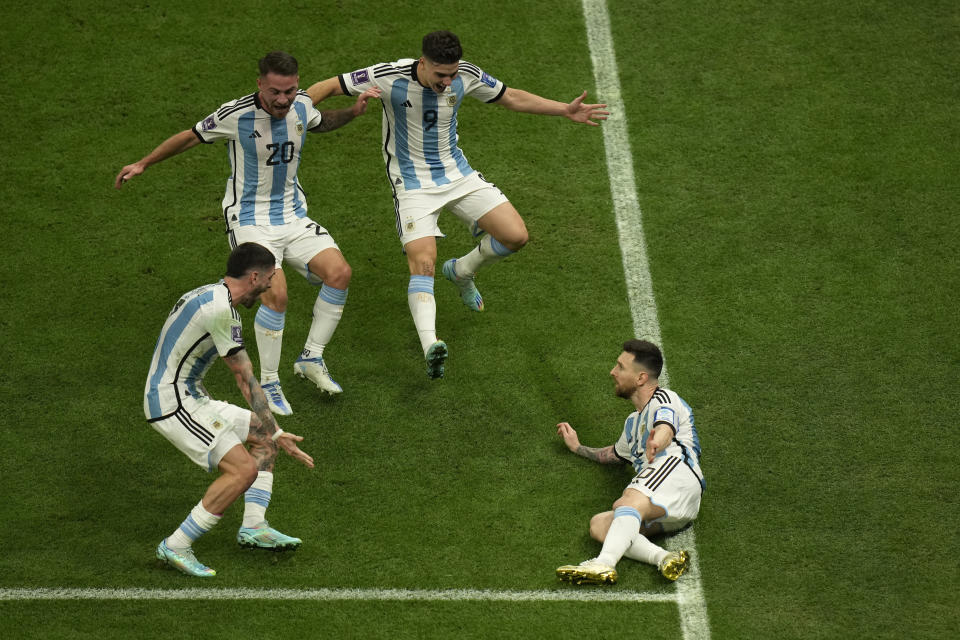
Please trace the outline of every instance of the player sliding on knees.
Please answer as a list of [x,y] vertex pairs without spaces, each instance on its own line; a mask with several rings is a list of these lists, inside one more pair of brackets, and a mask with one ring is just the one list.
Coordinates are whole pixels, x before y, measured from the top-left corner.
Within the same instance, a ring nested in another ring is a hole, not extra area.
[[[278,551],[298,548],[302,541],[271,528],[264,515],[271,500],[275,461],[279,448],[309,468],[314,468],[313,458],[296,445],[304,439],[278,428],[244,347],[240,317],[235,308],[241,304],[249,309],[270,286],[276,272],[274,254],[254,242],[237,245],[228,258],[226,276],[219,282],[202,286],[183,295],[167,317],[155,347],[144,391],[144,410],[148,422],[186,456],[206,471],[217,469],[221,472],[188,516],[156,549],[156,558],[190,576],[213,577],[217,571],[197,561],[191,545],[219,522],[223,513],[240,495],[244,495],[244,514],[237,538],[239,545]],[[209,398],[203,384],[203,376],[219,355],[235,375],[238,387],[253,411]]]

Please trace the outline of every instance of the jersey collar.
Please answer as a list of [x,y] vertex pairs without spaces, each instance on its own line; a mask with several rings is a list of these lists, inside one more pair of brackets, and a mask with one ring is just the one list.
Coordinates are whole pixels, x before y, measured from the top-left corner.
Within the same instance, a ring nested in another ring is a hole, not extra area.
[[424,86],[419,80],[417,70],[419,63],[419,59],[413,62],[410,67],[410,75],[412,79],[416,82],[422,87]]

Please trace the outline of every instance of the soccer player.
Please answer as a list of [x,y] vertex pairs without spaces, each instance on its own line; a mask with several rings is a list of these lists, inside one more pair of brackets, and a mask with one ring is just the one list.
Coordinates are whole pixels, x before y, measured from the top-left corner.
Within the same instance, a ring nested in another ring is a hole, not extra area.
[[555,571],[560,579],[578,584],[611,584],[617,581],[616,565],[623,556],[656,566],[666,579],[675,580],[686,571],[689,559],[687,551],[669,552],[649,540],[650,536],[678,531],[696,518],[705,484],[699,461],[701,449],[691,409],[683,399],[674,392],[660,387],[657,381],[664,365],[660,349],[648,341],[630,340],[623,344],[623,350],[610,374],[615,379],[615,395],[631,401],[636,410],[628,416],[619,440],[613,445],[601,449],[582,446],[576,432],[566,421],[557,424],[557,431],[571,452],[603,464],[631,463],[637,473],[618,500],[613,503],[613,510],[594,515],[590,523],[590,535],[603,545],[599,556],[576,565],[561,566]]
[[[159,544],[156,551],[157,558],[187,574],[199,577],[213,577],[217,572],[196,560],[191,544],[218,523],[225,510],[243,493],[245,501],[243,520],[236,539],[241,546],[277,550],[296,549],[302,541],[271,528],[264,516],[272,494],[274,464],[279,448],[312,469],[314,460],[296,445],[304,438],[281,430],[276,423],[243,344],[241,320],[235,308],[241,304],[248,308],[269,288],[277,272],[274,253],[255,243],[242,243],[230,252],[225,277],[217,283],[205,285],[183,295],[166,318],[155,348],[144,391],[144,410],[148,422],[178,449],[207,472],[218,468],[220,473],[181,525]],[[209,398],[202,379],[219,355],[235,375],[237,385],[253,411]]]
[[260,358],[261,380],[272,411],[283,416],[293,413],[279,383],[279,368],[287,302],[287,285],[281,266],[284,259],[313,285],[322,284],[313,308],[313,316],[305,346],[294,366],[295,373],[312,381],[323,393],[338,394],[343,389],[331,376],[322,355],[342,316],[352,271],[329,232],[307,216],[307,202],[296,174],[307,132],[325,132],[338,128],[364,112],[369,98],[380,94],[377,90],[362,92],[352,108],[319,112],[299,88],[298,63],[290,54],[272,51],[259,61],[258,92],[227,103],[189,129],[173,135],[138,162],[123,167],[114,182],[117,189],[150,166],[193,147],[225,139],[231,167],[222,204],[230,248],[246,242],[257,242],[273,251],[278,269],[271,288],[265,292],[255,319],[255,334]]
[[408,303],[427,364],[427,374],[432,378],[443,377],[448,346],[437,337],[434,280],[437,253],[436,236],[444,236],[437,224],[440,210],[445,207],[469,226],[475,237],[482,236],[477,247],[464,256],[444,262],[442,274],[456,285],[463,303],[473,311],[482,311],[485,305],[473,279],[478,269],[504,259],[524,246],[529,238],[523,219],[501,191],[471,167],[458,145],[457,113],[466,96],[525,113],[563,116],[575,122],[596,125],[608,115],[603,104],[584,104],[585,92],[567,105],[510,87],[461,58],[463,49],[457,36],[448,31],[435,31],[423,37],[421,57],[376,64],[314,84],[306,90],[315,105],[332,95],[356,95],[373,88],[380,88],[383,107],[383,155],[393,193],[397,232],[407,257],[410,274],[407,292]]

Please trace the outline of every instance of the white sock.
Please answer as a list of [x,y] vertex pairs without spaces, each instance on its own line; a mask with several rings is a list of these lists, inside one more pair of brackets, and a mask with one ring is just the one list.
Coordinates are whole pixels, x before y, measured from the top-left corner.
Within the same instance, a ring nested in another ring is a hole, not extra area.
[[255,317],[255,333],[261,368],[260,384],[278,380],[278,373],[281,351],[283,331],[286,313],[274,311],[262,303]]
[[257,526],[265,520],[265,512],[272,496],[273,472],[259,471],[256,479],[249,489],[244,493],[244,511],[242,523],[242,527],[252,528]]
[[329,342],[341,319],[347,295],[348,289],[342,290],[324,284],[321,288],[313,308],[313,319],[309,331],[305,347],[310,353],[310,357],[321,357],[325,347]]
[[167,545],[170,549],[181,551],[189,549],[194,541],[207,532],[220,521],[221,515],[212,514],[204,508],[201,500],[192,510],[188,516],[181,524],[166,540]]
[[608,566],[615,567],[633,541],[634,537],[638,534],[642,519],[638,511],[631,507],[618,507],[614,512],[614,518],[608,531],[600,555],[597,557],[597,561]]
[[430,346],[438,340],[435,327],[436,315],[436,304],[434,296],[434,280],[433,276],[411,275],[408,287],[408,303],[424,354]]
[[510,255],[514,252],[499,242],[487,233],[481,239],[480,243],[470,252],[456,261],[455,266],[455,274],[459,277],[473,277],[481,267],[497,262]]
[[638,532],[625,552],[624,556],[630,559],[658,566],[660,562],[669,552],[653,543],[642,534]]

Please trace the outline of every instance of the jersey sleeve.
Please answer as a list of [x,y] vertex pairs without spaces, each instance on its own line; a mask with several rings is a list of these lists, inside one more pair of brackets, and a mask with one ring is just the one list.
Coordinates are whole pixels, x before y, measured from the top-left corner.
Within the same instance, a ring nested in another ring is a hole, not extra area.
[[298,94],[297,100],[305,105],[306,109],[306,130],[313,130],[321,124],[322,118],[322,114],[313,104],[307,92],[301,90]]
[[355,96],[372,87],[377,85],[375,81],[375,68],[383,66],[380,64],[356,70],[348,73],[340,74],[339,79],[341,89],[345,95]]
[[244,348],[242,324],[239,316],[225,299],[222,304],[210,305],[209,311],[205,308],[206,316],[205,320],[206,328],[215,344],[218,353],[222,358],[233,354]]
[[[658,424],[667,424],[672,430],[675,435],[678,429],[678,414],[675,408],[668,403],[660,403],[651,406],[652,420],[652,424],[651,429],[655,429]],[[657,402],[655,397],[651,402]]]
[[464,93],[485,102],[495,102],[501,97],[507,88],[505,84],[471,63],[461,60],[459,67],[459,74],[464,82]]
[[228,103],[193,126],[193,132],[203,143],[210,144],[218,140],[227,139],[235,139],[237,135],[237,121],[235,117],[230,117],[230,108],[233,103]]

